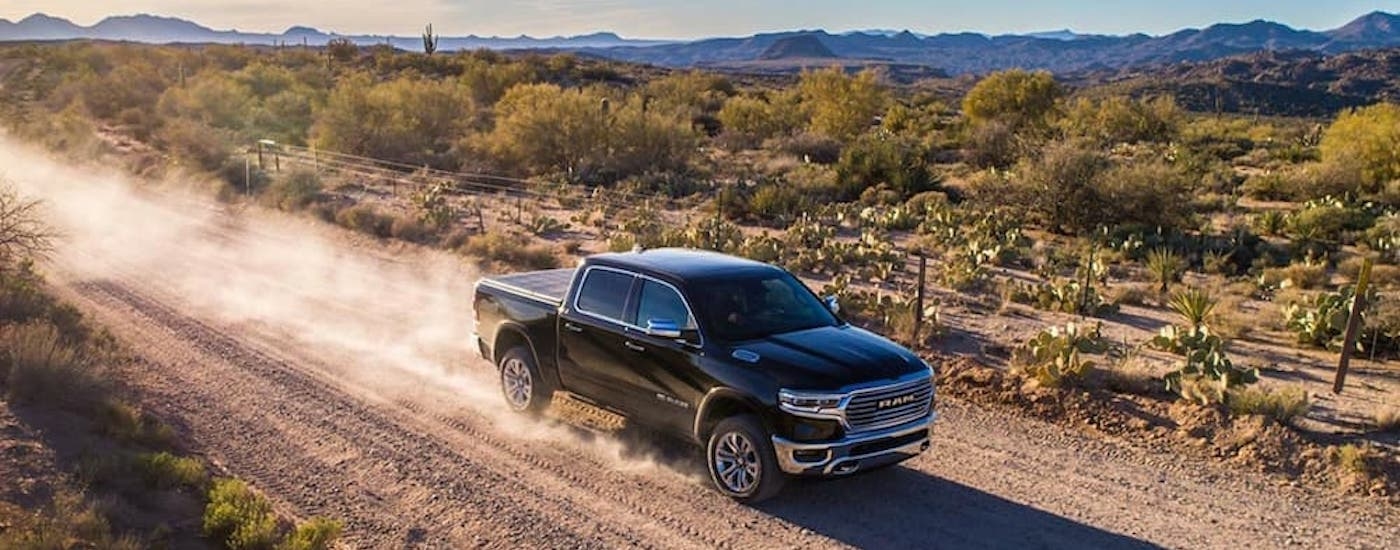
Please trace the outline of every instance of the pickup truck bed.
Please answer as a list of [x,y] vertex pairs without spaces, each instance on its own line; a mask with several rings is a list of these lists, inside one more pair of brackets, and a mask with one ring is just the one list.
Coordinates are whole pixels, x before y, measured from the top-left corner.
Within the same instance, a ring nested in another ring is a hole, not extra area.
[[572,268],[533,271],[485,278],[480,282],[508,290],[557,306],[561,304],[568,292],[576,270]]

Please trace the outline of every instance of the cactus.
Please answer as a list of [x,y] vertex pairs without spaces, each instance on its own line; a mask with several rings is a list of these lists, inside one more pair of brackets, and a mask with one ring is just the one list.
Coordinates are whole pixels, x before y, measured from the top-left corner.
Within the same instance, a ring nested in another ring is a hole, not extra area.
[[1083,354],[1101,353],[1107,349],[1101,335],[1101,322],[1091,330],[1086,330],[1082,326],[1071,323],[1063,327],[1054,327],[1044,330],[1016,351],[1016,360],[1026,372],[1043,385],[1056,387],[1069,380],[1082,378],[1095,362],[1082,358]]
[[436,52],[438,47],[438,39],[439,37],[434,34],[432,25],[430,22],[426,27],[422,36],[423,48],[425,54],[430,56]]

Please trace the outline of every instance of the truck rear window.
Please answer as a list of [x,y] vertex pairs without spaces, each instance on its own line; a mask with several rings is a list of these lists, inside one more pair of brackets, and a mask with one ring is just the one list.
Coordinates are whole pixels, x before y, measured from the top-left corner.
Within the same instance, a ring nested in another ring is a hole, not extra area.
[[575,307],[580,311],[620,322],[623,318],[625,303],[635,275],[600,269],[590,269],[585,275],[580,288]]

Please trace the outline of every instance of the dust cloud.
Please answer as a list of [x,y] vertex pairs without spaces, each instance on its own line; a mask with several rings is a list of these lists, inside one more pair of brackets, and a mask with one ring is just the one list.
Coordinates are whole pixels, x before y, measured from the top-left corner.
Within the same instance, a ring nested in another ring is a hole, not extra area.
[[275,343],[286,356],[310,358],[326,378],[370,401],[390,406],[407,401],[435,416],[454,417],[462,413],[487,420],[501,437],[574,444],[622,470],[687,476],[612,438],[582,436],[577,430],[521,418],[503,407],[492,367],[474,354],[472,301],[477,271],[458,256],[421,247],[377,242],[314,220],[219,203],[207,192],[181,182],[136,182],[114,170],[57,161],[39,151],[0,136],[0,177],[25,196],[42,200],[48,220],[64,236],[48,264],[53,278],[69,282],[116,280],[131,284],[191,316],[229,330],[242,339]]

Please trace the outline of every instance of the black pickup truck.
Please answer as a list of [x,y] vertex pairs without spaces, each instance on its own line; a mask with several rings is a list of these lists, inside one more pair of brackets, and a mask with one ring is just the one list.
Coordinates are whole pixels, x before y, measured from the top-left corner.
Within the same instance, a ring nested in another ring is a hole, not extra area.
[[843,322],[833,299],[822,300],[791,274],[778,267],[715,253],[674,248],[590,256],[578,268],[529,272],[482,279],[476,288],[477,344],[482,356],[497,365],[504,399],[515,412],[538,413],[549,405],[556,391],[623,416],[630,421],[701,444],[717,490],[740,501],[756,502],[776,495],[788,475],[838,476],[895,464],[927,449],[935,415],[932,369],[913,353],[877,335]]

